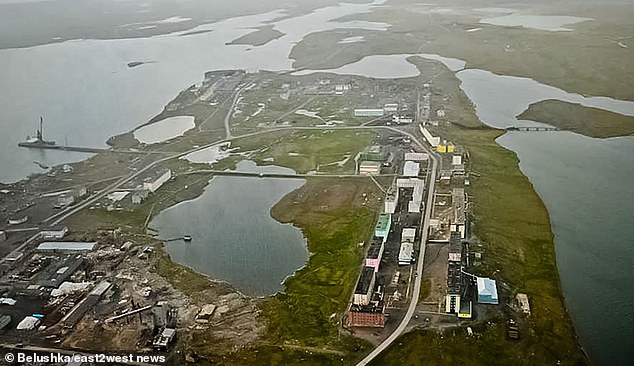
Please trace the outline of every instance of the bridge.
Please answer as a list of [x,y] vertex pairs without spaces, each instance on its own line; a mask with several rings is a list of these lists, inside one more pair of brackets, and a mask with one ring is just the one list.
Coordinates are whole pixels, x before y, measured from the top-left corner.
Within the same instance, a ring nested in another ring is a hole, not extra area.
[[510,126],[504,129],[507,131],[520,131],[525,132],[544,131],[559,131],[559,128],[548,126]]

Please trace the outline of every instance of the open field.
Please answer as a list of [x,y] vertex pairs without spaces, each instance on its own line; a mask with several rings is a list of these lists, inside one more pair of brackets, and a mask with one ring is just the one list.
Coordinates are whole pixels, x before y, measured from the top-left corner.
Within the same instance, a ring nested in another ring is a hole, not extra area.
[[634,117],[611,112],[595,108],[587,107],[577,104],[554,100],[546,100],[529,105],[529,108],[517,117],[519,119],[526,119],[541,122],[552,125],[564,130],[568,130],[592,137],[604,138],[628,135],[634,134]]
[[355,170],[355,156],[371,143],[376,135],[371,132],[361,131],[302,131],[298,132],[284,132],[266,136],[237,140],[231,147],[240,147],[240,151],[254,151],[248,157],[260,165],[272,164],[290,168],[299,173],[306,173],[311,172],[337,174],[341,173],[354,174]]

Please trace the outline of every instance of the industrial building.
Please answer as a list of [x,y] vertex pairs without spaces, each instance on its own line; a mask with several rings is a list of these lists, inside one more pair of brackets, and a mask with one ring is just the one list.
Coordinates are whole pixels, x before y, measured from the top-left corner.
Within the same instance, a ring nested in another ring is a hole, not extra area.
[[376,278],[374,268],[365,266],[363,269],[360,276],[354,293],[353,300],[353,305],[365,306],[370,303],[375,283]]
[[67,327],[71,327],[85,315],[94,305],[98,303],[102,296],[111,288],[112,284],[106,281],[103,281],[96,285],[91,292],[78,303],[61,319],[60,323]]
[[477,277],[478,302],[482,304],[491,304],[498,305],[498,296],[496,284],[496,281],[489,278],[481,277]]
[[375,236],[372,240],[365,259],[365,266],[374,268],[375,273],[379,271],[379,268],[385,247],[385,243],[383,239]]
[[143,188],[148,190],[148,191],[153,193],[157,190],[166,182],[171,178],[171,169],[160,170],[154,177],[149,177],[144,180],[143,184]]
[[97,242],[42,242],[37,248],[38,251],[66,252],[84,252],[91,251],[97,246]]
[[384,109],[358,108],[360,109],[354,109],[354,117],[382,117],[384,114]]
[[401,265],[408,265],[412,263],[413,259],[414,248],[414,244],[411,242],[405,241],[407,242],[402,242],[400,247],[398,260],[398,264]]

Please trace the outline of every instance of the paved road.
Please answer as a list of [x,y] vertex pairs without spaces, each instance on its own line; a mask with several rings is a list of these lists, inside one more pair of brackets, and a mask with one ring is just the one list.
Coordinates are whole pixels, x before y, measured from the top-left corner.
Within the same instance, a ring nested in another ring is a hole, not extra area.
[[362,360],[356,366],[364,366],[368,364],[381,353],[385,350],[404,332],[414,313],[417,305],[420,293],[424,259],[430,219],[436,180],[438,162],[436,156],[430,151],[412,134],[389,127],[386,128],[406,135],[420,147],[428,151],[432,164],[431,175],[429,179],[426,207],[423,222],[421,234],[421,247],[417,264],[417,270],[418,276],[416,276],[411,300],[405,316],[397,328],[387,338]]

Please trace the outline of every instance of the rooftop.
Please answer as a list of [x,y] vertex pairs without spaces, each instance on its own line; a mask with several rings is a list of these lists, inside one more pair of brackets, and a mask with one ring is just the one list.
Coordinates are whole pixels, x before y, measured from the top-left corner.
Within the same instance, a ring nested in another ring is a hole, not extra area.
[[358,282],[355,290],[355,294],[366,294],[369,292],[371,283],[374,275],[374,268],[365,266],[362,271]]
[[98,242],[42,242],[37,248],[37,250],[46,251],[53,251],[57,250],[62,251],[89,251],[93,250],[96,246]]
[[366,258],[374,259],[378,258],[379,255],[381,251],[381,247],[383,246],[383,239],[378,237],[374,236],[370,244],[370,245]]

